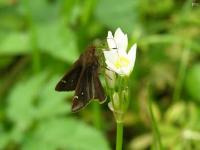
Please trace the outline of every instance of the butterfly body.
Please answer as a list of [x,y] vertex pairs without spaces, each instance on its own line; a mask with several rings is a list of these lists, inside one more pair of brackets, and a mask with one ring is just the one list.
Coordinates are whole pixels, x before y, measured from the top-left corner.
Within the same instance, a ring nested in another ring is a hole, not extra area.
[[60,80],[56,86],[56,91],[71,91],[75,90],[75,94],[73,98],[72,105],[72,111],[74,112],[78,111],[86,106],[90,101],[94,99],[98,99],[99,102],[102,103],[105,101],[106,97],[102,86],[98,76],[99,74],[99,70],[100,66],[99,65],[98,58],[95,54],[95,48],[96,47],[92,46],[85,51],[73,65],[71,70],[68,71],[64,77]]

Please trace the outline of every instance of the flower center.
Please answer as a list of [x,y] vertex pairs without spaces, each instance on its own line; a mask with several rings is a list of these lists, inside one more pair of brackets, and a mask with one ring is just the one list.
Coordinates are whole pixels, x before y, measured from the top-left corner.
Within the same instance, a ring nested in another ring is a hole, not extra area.
[[117,69],[124,67],[126,67],[130,64],[130,60],[127,58],[123,56],[119,56],[119,57],[115,63],[116,64],[114,64]]

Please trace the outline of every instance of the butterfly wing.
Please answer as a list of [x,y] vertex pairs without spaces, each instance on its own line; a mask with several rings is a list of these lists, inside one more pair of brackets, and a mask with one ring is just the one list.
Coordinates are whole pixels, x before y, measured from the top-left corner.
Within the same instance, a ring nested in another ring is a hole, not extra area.
[[70,91],[75,90],[76,87],[78,82],[79,77],[81,73],[82,68],[83,68],[81,64],[81,60],[80,59],[78,60],[74,63],[74,65],[70,71],[60,80],[56,86],[55,90],[58,91]]
[[80,78],[78,82],[77,87],[75,90],[75,95],[73,99],[72,106],[72,111],[74,112],[78,111],[83,108],[88,104],[89,104],[92,99],[97,99],[101,102],[99,103],[103,103],[105,99],[105,95],[103,89],[103,88],[98,77],[98,68],[93,66],[87,66],[89,67],[85,68],[81,74]]
[[75,95],[72,102],[72,111],[75,112],[86,106],[90,101],[92,98],[91,92],[90,91],[92,87],[91,88],[92,78],[92,72],[90,67],[86,67],[88,68],[83,69],[80,77],[76,88],[75,91]]
[[106,99],[106,96],[102,85],[98,76],[98,75],[97,71],[94,75],[94,82],[93,80],[94,84],[94,90],[95,88],[94,97],[96,100],[97,98],[100,103],[104,103]]

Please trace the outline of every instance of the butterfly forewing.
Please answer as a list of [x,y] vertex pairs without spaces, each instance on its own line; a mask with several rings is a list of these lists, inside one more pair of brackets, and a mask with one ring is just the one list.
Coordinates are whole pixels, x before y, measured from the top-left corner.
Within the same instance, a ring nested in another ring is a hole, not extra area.
[[70,91],[75,90],[75,89],[77,85],[80,74],[82,69],[82,65],[78,62],[76,62],[73,68],[60,80],[56,86],[55,90],[58,91]]
[[103,88],[100,81],[98,77],[98,73],[96,69],[99,69],[93,66],[88,66],[90,67],[85,68],[81,74],[80,80],[78,82],[77,87],[75,90],[75,95],[73,101],[72,107],[72,111],[75,112],[86,106],[91,100],[95,99],[99,100],[100,103],[102,103],[106,100],[106,96],[105,96]]
[[85,53],[83,53],[73,66],[73,67],[59,82],[56,87],[57,92],[58,91],[68,91],[75,90],[75,96],[73,97],[72,106],[72,111],[74,112],[78,111],[86,106],[93,99],[98,99],[101,104],[105,101],[106,97],[102,86],[98,76],[99,66],[98,59],[96,55],[95,54],[95,47],[93,46],[87,49]]

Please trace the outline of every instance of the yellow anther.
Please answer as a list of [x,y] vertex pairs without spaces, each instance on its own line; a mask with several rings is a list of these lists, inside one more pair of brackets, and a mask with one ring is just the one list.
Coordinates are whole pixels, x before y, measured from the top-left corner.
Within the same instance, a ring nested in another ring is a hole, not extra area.
[[130,60],[127,58],[122,56],[121,55],[115,63],[115,67],[119,69],[120,68],[122,67],[126,67],[130,64]]

